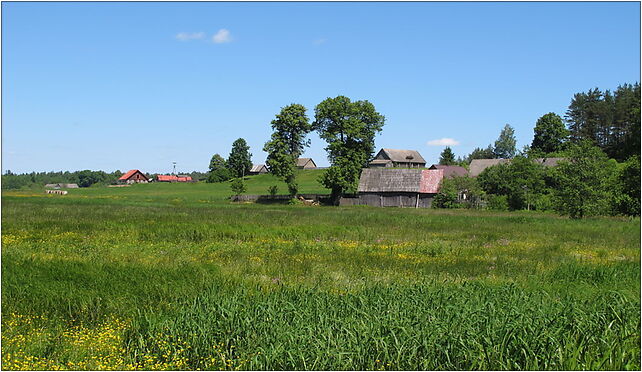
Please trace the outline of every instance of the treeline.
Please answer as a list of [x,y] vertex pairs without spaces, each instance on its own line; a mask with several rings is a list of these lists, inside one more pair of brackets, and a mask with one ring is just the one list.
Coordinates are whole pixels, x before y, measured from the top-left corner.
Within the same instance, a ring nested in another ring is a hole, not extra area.
[[[116,183],[123,174],[120,170],[109,173],[102,171],[83,170],[71,172],[67,171],[51,172],[35,172],[20,174],[15,174],[9,170],[1,176],[2,184],[2,189],[42,188],[45,184],[66,183],[74,183],[81,187],[102,186]],[[190,173],[184,173],[196,180],[202,180],[208,177],[206,173],[194,171]],[[150,179],[157,174],[146,174]]]
[[[466,166],[474,159],[499,158],[512,158],[511,162],[487,168],[476,178],[461,177],[444,181],[440,194],[435,199],[434,206],[440,208],[466,207],[505,210],[520,210],[525,209],[550,210],[576,218],[595,215],[640,215],[640,84],[623,84],[613,94],[609,91],[601,92],[598,88],[574,95],[565,116],[565,121],[556,113],[549,113],[539,118],[535,125],[533,142],[520,151],[515,148],[514,130],[507,124],[494,146],[476,149],[469,155],[456,160],[451,148],[446,148],[441,154],[440,163],[448,165],[455,164]],[[563,157],[556,167],[545,167],[533,160],[542,157]]]

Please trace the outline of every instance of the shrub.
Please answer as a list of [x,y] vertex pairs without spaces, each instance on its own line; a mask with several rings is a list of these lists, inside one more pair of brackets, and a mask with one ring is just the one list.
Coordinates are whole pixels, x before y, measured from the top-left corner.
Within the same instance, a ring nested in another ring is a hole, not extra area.
[[490,194],[487,198],[488,202],[487,205],[488,209],[502,211],[507,211],[509,207],[508,203],[508,199],[506,195],[494,195]]

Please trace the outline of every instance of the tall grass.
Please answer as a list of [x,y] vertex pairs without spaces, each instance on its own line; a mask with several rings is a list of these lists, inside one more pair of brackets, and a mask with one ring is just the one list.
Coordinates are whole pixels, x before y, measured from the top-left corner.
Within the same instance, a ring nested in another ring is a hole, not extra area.
[[640,219],[601,218],[575,221],[539,213],[496,213],[488,212],[229,204],[220,185],[138,185],[130,188],[74,190],[66,197],[46,197],[25,192],[2,193],[2,369],[516,369],[640,369]]

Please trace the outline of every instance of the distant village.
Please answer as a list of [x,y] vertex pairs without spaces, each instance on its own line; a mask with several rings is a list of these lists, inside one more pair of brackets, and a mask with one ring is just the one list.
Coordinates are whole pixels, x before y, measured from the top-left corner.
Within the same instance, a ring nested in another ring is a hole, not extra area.
[[[472,159],[468,169],[461,166],[433,164],[428,167],[425,158],[416,150],[384,149],[380,150],[366,168],[362,170],[356,195],[347,195],[341,198],[340,205],[365,205],[385,207],[399,207],[430,208],[434,197],[439,193],[443,179],[458,177],[476,177],[486,169],[496,165],[509,163],[511,159]],[[157,175],[150,177],[138,169],[132,169],[121,176],[116,184],[109,187],[121,187],[139,183],[159,182],[178,183],[197,182],[189,175]],[[320,169],[312,158],[298,158],[297,162],[297,169]],[[253,164],[247,176],[270,173],[268,167],[264,164]],[[538,158],[533,161],[547,167],[554,167],[562,158]],[[48,184],[44,187],[50,189],[77,188],[77,184]],[[466,194],[459,196],[465,199]]]

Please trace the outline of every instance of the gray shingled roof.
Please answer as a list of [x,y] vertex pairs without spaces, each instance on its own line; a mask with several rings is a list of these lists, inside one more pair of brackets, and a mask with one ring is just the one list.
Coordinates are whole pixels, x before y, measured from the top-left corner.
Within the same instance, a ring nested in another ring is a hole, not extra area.
[[539,158],[535,159],[535,162],[543,165],[547,167],[553,167],[557,166],[558,162],[561,161],[566,160],[566,158],[556,157],[558,158]]
[[484,170],[489,167],[500,164],[504,164],[510,162],[510,159],[475,159],[471,161],[469,168],[469,175],[472,177],[476,177]]
[[468,172],[465,168],[460,166],[446,165],[433,164],[429,169],[443,169],[444,171],[444,178],[460,177],[467,176]]
[[393,168],[367,168],[362,170],[358,188],[358,192],[412,192],[417,193],[424,192],[428,189],[437,189],[443,177],[443,171],[437,170],[415,169]]
[[389,159],[395,162],[405,162],[422,163],[426,163],[425,159],[421,156],[419,152],[414,150],[409,150],[387,149],[383,149],[379,152],[383,151]]

